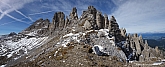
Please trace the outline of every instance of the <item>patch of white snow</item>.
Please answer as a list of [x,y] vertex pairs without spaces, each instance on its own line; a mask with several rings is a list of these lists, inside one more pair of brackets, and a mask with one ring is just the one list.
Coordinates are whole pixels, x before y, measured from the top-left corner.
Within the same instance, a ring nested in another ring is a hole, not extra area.
[[156,62],[151,65],[160,65],[164,62]]
[[0,67],[5,67],[7,65],[1,65]]

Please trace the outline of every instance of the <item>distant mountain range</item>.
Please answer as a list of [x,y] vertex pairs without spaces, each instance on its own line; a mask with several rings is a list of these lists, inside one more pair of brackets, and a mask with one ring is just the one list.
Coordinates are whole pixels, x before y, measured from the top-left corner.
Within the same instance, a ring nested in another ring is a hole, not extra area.
[[138,33],[141,34],[143,37],[143,39],[152,39],[157,40],[161,38],[165,38],[165,33]]
[[165,51],[164,47],[165,49],[165,33],[140,33],[143,37],[144,40],[148,40],[147,41],[149,45],[150,46],[154,48],[156,46],[157,46],[161,49]]

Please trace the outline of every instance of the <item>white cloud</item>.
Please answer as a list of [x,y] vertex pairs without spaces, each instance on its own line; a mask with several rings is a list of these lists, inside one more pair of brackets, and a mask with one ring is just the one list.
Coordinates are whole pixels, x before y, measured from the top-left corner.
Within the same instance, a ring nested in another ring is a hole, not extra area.
[[15,11],[26,18],[32,21],[33,21],[31,18],[22,13],[23,12],[18,11],[18,9],[23,8],[24,5],[28,3],[33,2],[33,0],[1,0],[0,3],[0,7],[2,15],[1,13],[0,18],[1,20],[4,16],[5,15],[6,15],[11,18],[17,21],[23,22],[25,22],[21,20],[16,18],[16,17],[9,15],[8,13]]
[[[94,1],[89,0],[91,1],[85,0],[86,1],[82,0],[84,1],[78,0],[76,0],[73,2],[69,0],[55,0],[57,1],[53,1],[53,3],[49,3],[52,1],[46,2],[42,2],[42,6],[41,7],[49,9],[56,12],[60,11],[64,12],[67,17],[70,13],[73,7],[76,7],[77,9],[78,15],[80,16],[81,15],[83,10],[87,9],[87,8],[89,5],[88,4]],[[36,14],[40,13],[39,14],[43,12],[39,12],[38,13],[38,10]]]
[[[7,5],[3,4],[4,3],[9,4],[11,6],[16,9],[20,9],[21,8],[26,4],[34,1],[32,0],[0,0],[0,2],[4,2],[2,3],[0,5],[0,9],[4,9],[9,8],[5,6]],[[13,9],[13,11],[14,11],[14,10]]]
[[165,19],[162,17],[165,17],[165,9],[164,4],[165,6],[165,0],[128,0],[123,3],[122,1],[118,2],[113,2],[117,5],[117,9],[110,15],[114,15],[116,17],[118,24],[119,22],[120,27],[124,27],[126,28],[128,32],[133,33],[138,32],[136,33],[143,32],[161,32],[165,30],[163,29],[165,25],[165,23],[164,25]]
[[4,13],[0,8],[0,12],[5,15],[17,21],[25,23],[30,25],[30,24],[26,22],[21,20],[21,19],[16,18],[8,14],[8,12],[9,12],[13,9],[6,10]]
[[53,10],[49,11],[47,11],[34,13],[28,15],[35,15],[48,13],[55,11]]
[[[11,21],[9,22],[8,22],[0,24],[0,26],[6,25],[17,21]],[[21,20],[25,19],[27,18],[21,18]]]

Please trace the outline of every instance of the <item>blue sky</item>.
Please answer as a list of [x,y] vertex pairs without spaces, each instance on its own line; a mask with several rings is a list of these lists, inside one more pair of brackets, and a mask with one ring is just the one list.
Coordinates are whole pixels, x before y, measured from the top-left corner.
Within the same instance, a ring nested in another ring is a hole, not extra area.
[[42,18],[44,19],[48,18],[51,22],[55,12],[59,11],[63,11],[67,17],[71,11],[73,7],[76,7],[77,8],[79,17],[81,16],[83,10],[86,10],[89,5],[93,5],[96,9],[102,12],[102,14],[106,14],[110,17],[112,15],[114,15],[117,20],[117,21],[120,26],[120,28],[126,28],[128,33],[152,33],[156,32],[163,33],[165,32],[165,0],[0,0],[0,35],[2,34],[6,34],[12,32],[17,32],[17,33],[23,30],[28,27],[32,23],[38,19]]

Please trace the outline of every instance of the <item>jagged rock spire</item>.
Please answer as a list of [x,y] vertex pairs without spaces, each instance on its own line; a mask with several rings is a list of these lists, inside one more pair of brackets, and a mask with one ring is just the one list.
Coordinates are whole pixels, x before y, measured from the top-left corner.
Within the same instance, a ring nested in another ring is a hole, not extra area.
[[115,39],[117,42],[121,40],[120,37],[121,39],[121,31],[120,31],[118,23],[117,24],[116,20],[114,16],[111,16],[111,19],[109,21],[109,28],[108,26],[109,32],[110,34],[116,37],[116,39]]
[[125,38],[126,36],[126,29],[125,28],[121,28],[120,30],[121,32],[121,36]]
[[111,16],[111,17],[110,21],[115,22],[116,22],[116,20],[114,16]]
[[96,15],[97,11],[95,7],[93,6],[88,6],[88,12],[89,14],[93,14],[96,19]]
[[65,14],[62,12],[56,12],[54,15],[53,19],[53,23],[52,21],[53,25],[55,25],[55,28],[62,27],[64,27],[65,21]]
[[148,44],[146,39],[145,41],[144,50],[148,49]]
[[76,7],[74,7],[71,12],[69,16],[70,19],[76,19],[74,20],[78,19],[78,16]]
[[105,26],[104,24],[104,29],[108,29],[109,23],[108,17],[106,13],[104,16],[104,20],[105,24],[104,22]]
[[96,17],[96,21],[98,28],[98,29],[102,29],[103,27],[103,19],[101,13],[102,12],[97,12]]
[[69,22],[68,16],[66,16],[65,23],[64,27],[67,27],[67,24],[71,24]]

